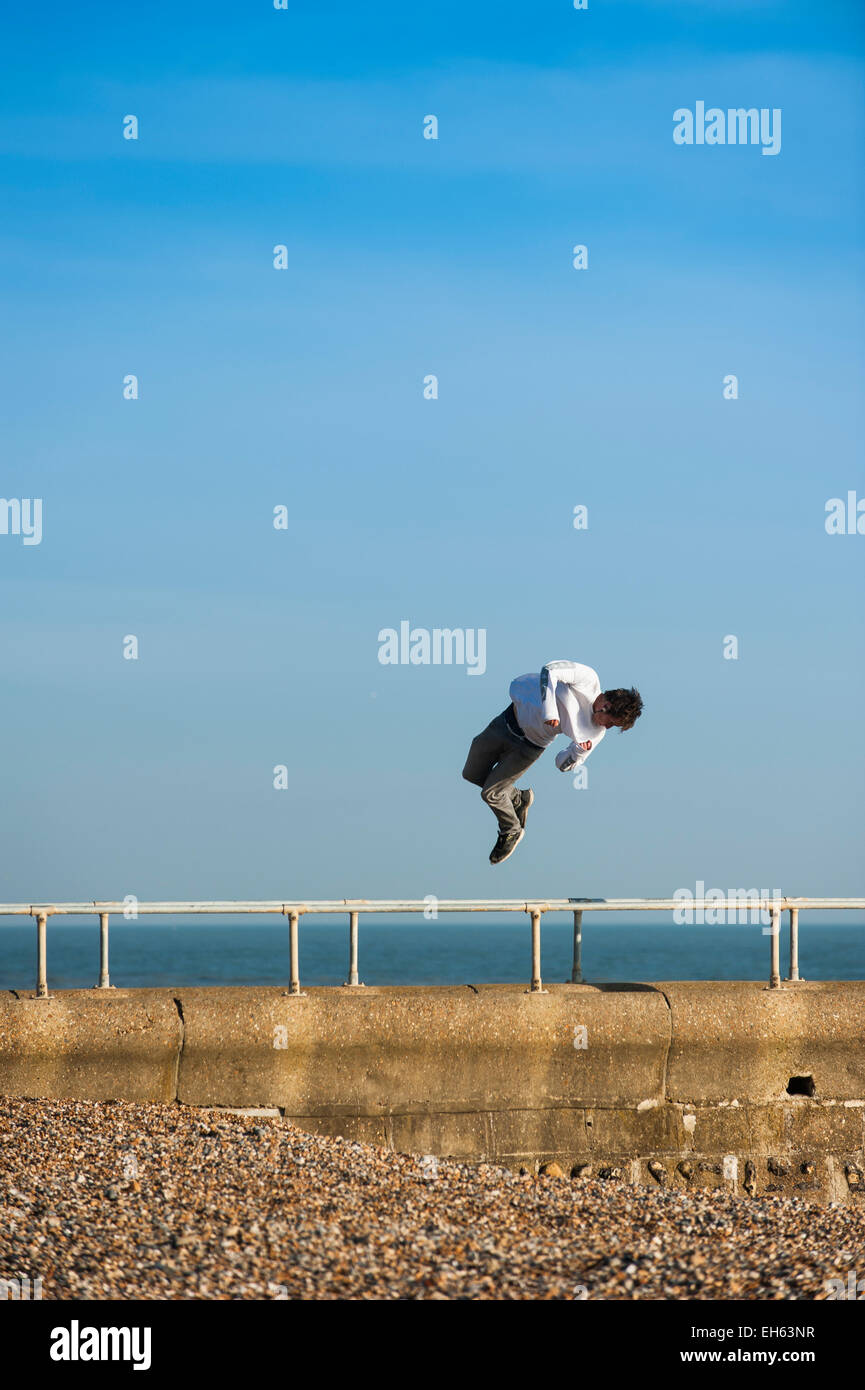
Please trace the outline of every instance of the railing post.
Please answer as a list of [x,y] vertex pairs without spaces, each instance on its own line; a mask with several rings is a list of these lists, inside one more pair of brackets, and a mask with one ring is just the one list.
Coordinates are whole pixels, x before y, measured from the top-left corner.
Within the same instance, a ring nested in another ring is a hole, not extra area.
[[536,993],[546,993],[542,986],[541,973],[541,943],[540,932],[541,908],[530,908],[532,931],[532,968],[531,983],[529,992]]
[[343,984],[347,987],[359,986],[363,983],[359,981],[358,974],[358,912],[352,911],[350,915],[350,946],[349,979]]
[[46,931],[47,915],[44,911],[37,914],[37,985],[36,992],[37,998],[48,998],[47,975],[47,935]]
[[97,988],[104,989],[110,989],[109,972],[109,964],[108,913],[99,913],[100,923],[100,973]]
[[799,981],[800,977],[799,971],[798,940],[798,923],[799,909],[791,907],[789,911],[790,955],[790,981]]
[[573,961],[571,983],[583,983],[581,963],[582,928],[582,910],[575,910],[573,914]]
[[301,995],[299,977],[299,933],[298,929],[299,915],[298,911],[289,911],[290,940],[290,972],[289,995]]
[[770,914],[771,958],[769,988],[780,988],[780,908],[777,904],[773,903],[769,910]]

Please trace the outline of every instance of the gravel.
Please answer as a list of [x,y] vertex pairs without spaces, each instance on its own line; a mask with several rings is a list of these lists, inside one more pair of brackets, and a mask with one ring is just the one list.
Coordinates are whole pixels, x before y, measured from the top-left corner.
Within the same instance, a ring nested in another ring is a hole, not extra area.
[[777,1197],[735,1198],[724,1192],[684,1193],[636,1187],[614,1180],[520,1177],[488,1164],[477,1167],[304,1133],[284,1121],[163,1105],[0,1099],[0,1278],[41,1277],[43,1299],[180,1299],[799,1300],[826,1299],[826,1280],[865,1270],[865,1212]]

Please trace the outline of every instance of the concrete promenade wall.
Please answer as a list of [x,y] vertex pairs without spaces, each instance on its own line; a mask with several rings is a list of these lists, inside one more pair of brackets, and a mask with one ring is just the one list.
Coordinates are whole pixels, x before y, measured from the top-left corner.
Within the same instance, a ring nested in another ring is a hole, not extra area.
[[298,998],[279,988],[195,988],[58,992],[45,1001],[18,992],[0,996],[0,1095],[161,1102],[213,1107],[275,1107],[301,1128],[411,1151],[530,1170],[553,1160],[572,1176],[591,1175],[680,1188],[721,1187],[743,1196],[772,1192],[859,1205],[865,1198],[865,982],[804,983],[772,991],[757,982],[550,985],[545,994],[531,995],[520,984],[427,988],[312,988]]

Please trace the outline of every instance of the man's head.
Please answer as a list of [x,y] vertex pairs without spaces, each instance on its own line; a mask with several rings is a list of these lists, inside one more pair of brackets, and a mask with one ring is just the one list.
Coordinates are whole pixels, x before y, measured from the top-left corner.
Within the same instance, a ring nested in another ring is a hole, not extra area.
[[601,693],[593,703],[593,720],[599,727],[606,728],[617,727],[623,730],[632,728],[642,711],[643,705],[642,698],[636,689],[618,688]]

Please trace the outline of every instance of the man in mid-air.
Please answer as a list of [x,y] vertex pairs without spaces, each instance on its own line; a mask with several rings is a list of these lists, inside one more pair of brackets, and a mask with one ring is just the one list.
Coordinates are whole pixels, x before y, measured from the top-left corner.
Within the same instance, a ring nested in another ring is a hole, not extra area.
[[571,740],[570,745],[556,756],[556,766],[564,773],[580,766],[612,726],[630,730],[643,710],[642,700],[638,690],[618,688],[602,692],[597,673],[589,666],[565,661],[551,661],[539,672],[518,677],[510,685],[511,704],[473,739],[462,775],[464,779],[482,788],[481,797],[496,815],[500,831],[489,860],[494,866],[509,858],[525,833],[526,816],[534,798],[532,789],[517,789],[515,783],[560,732]]

